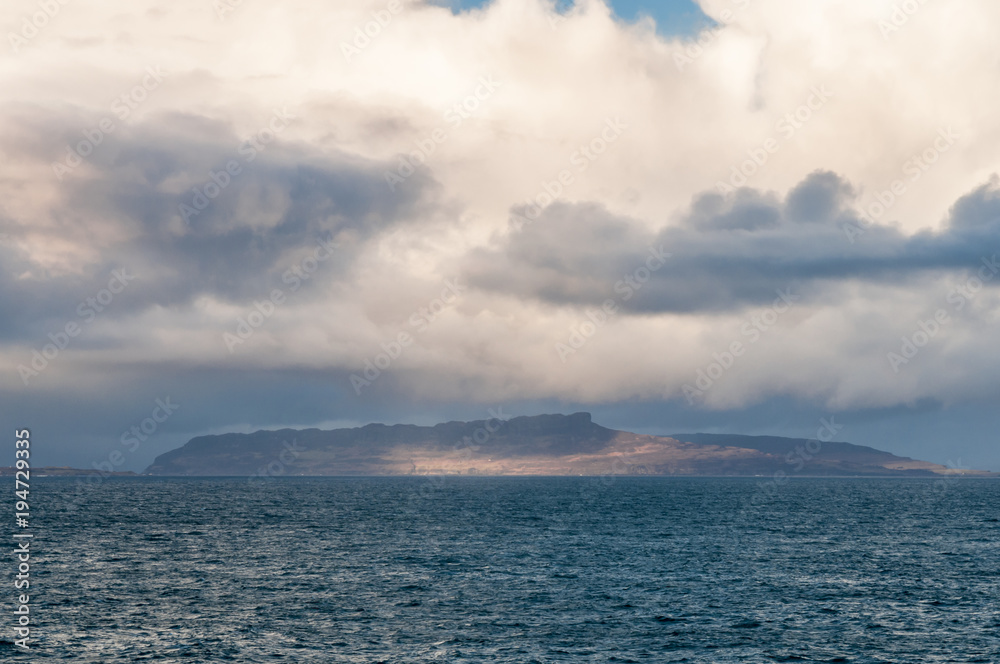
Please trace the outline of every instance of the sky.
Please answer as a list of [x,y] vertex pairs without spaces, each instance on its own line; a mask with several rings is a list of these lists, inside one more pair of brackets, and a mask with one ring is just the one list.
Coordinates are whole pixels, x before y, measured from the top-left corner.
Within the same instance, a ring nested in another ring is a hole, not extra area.
[[469,6],[419,0],[94,2],[86,4],[10,0],[0,11],[6,41],[0,76],[0,417],[8,428],[31,428],[35,463],[141,470],[158,455],[202,434],[280,428],[435,422],[587,410],[604,426],[648,433],[723,432],[811,437],[832,423],[836,439],[959,467],[1000,470],[997,438],[1000,355],[996,349],[1000,275],[999,44],[993,34],[1000,6],[983,0],[907,4],[882,0],[705,0],[689,3],[501,0]]
[[[607,4],[615,16],[622,21],[634,23],[645,17],[651,18],[655,21],[657,33],[667,37],[693,37],[703,28],[718,25],[702,11],[698,4],[692,0],[664,0],[654,1],[632,0],[614,0]],[[489,7],[491,0],[441,0],[433,4],[448,7],[455,13]],[[564,14],[574,6],[570,0],[559,0],[553,4],[558,13]]]

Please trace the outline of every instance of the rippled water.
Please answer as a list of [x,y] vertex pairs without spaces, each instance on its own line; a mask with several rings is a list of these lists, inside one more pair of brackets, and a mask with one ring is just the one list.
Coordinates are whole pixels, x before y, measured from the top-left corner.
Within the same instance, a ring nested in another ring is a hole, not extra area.
[[[234,479],[110,479],[78,495],[73,479],[47,478],[32,483],[34,522],[32,604],[39,641],[28,655],[0,642],[0,660],[33,662],[53,658],[77,662],[754,662],[1000,662],[1000,481],[797,479],[765,492],[759,480],[646,478],[288,478],[256,486]],[[2,638],[8,639],[13,618],[4,610]]]

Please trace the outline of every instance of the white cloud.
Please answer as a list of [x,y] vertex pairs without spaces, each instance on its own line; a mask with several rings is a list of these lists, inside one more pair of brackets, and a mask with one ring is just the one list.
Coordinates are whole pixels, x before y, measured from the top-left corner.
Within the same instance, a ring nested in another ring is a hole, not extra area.
[[[132,256],[150,275],[126,310],[87,330],[87,343],[104,349],[68,354],[38,385],[73,384],[83,367],[139,363],[258,368],[305,367],[349,373],[407,324],[407,317],[479,250],[500,244],[511,232],[509,216],[569,172],[561,200],[598,205],[649,233],[685,223],[691,203],[768,144],[767,161],[748,177],[747,185],[782,198],[816,169],[833,171],[860,193],[854,204],[865,208],[897,179],[906,184],[882,219],[909,233],[942,226],[956,200],[981,185],[995,171],[1000,122],[993,79],[1000,48],[992,32],[1000,7],[985,0],[927,2],[887,37],[878,22],[892,19],[894,1],[809,2],[704,0],[703,8],[725,26],[681,69],[675,57],[691,45],[615,21],[600,1],[586,0],[554,25],[552,6],[539,0],[498,0],[485,11],[454,15],[445,8],[408,1],[349,59],[343,50],[388,2],[244,2],[220,19],[209,2],[71,3],[0,65],[5,130],[0,130],[0,229],[17,252],[2,263],[6,289],[29,283],[66,292],[69,307],[82,281],[103,275],[108,260]],[[555,306],[533,296],[472,289],[391,367],[394,382],[417,394],[432,386],[442,399],[564,398],[585,401],[674,397],[715,354],[729,346],[752,306],[712,313],[624,312],[565,364],[553,349],[583,312],[571,302]],[[953,276],[940,274],[934,290],[915,285],[830,287],[830,302],[812,301],[783,321],[706,395],[706,406],[733,407],[778,394],[806,395],[835,407],[903,403],[926,397],[948,399],[993,382],[989,330],[972,320],[959,321],[900,376],[885,373],[885,353],[939,302],[937,288]],[[288,302],[244,352],[230,354],[220,340],[236,314],[277,284],[297,245],[334,232],[359,234],[338,268],[319,272],[312,286]],[[176,207],[283,106],[298,117],[214,204],[210,225],[184,224]],[[6,300],[7,315],[24,317],[2,348],[6,389],[18,389],[16,367],[41,345],[50,326],[75,315],[72,308],[24,308],[27,294]],[[251,289],[233,257],[219,259],[217,278],[170,301],[156,293],[186,274],[172,259],[222,237],[263,271]],[[116,126],[79,166],[59,181],[51,167],[107,116]],[[391,191],[383,176],[438,130],[445,135],[415,174]],[[147,67],[161,67],[168,76],[122,119],[113,105],[143,82]],[[950,127],[959,138],[915,179],[906,161],[932,147],[940,130]],[[615,117],[628,127],[592,159],[579,157]],[[456,124],[449,110],[474,95],[484,77],[501,82]],[[14,31],[36,3],[6,3],[1,22]],[[584,248],[599,261],[606,246],[593,238]],[[839,259],[866,252],[844,240]],[[817,105],[817,88],[831,93]]]

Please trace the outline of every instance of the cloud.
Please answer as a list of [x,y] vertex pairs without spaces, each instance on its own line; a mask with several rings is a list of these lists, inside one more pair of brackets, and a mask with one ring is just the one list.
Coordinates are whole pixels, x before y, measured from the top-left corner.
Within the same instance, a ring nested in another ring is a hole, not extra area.
[[[6,95],[0,115],[0,399],[30,393],[35,401],[62,404],[73,395],[121,384],[152,395],[168,367],[179,390],[213,373],[213,386],[305,374],[335,386],[294,421],[346,418],[364,402],[372,420],[414,399],[441,413],[457,404],[675,402],[684,388],[771,305],[778,291],[792,290],[798,300],[703,397],[697,408],[743,408],[790,395],[833,409],[957,402],[996,390],[995,284],[989,280],[958,311],[950,301],[996,252],[1000,234],[995,151],[1000,132],[991,68],[1000,51],[991,30],[1000,8],[984,0],[928,4],[886,33],[894,2],[701,1],[717,26],[699,37],[664,38],[644,22],[623,24],[602,1],[585,0],[561,14],[543,0],[497,0],[481,11],[455,13],[423,1],[405,2],[389,22],[373,19],[388,3],[360,0],[321,6],[302,0],[267,7],[245,2],[221,17],[205,2],[140,0],[65,8],[18,50],[0,76]],[[17,371],[78,313],[123,267],[137,276],[28,387]],[[353,393],[349,378],[403,331],[415,340],[362,398]],[[941,307],[952,321],[897,373],[886,359]],[[234,353],[222,340],[278,287],[287,297]],[[208,413],[191,427],[246,421],[231,399],[198,395]],[[467,288],[417,335],[412,323],[456,276]],[[338,251],[294,290],[283,275],[304,265],[319,242],[336,242]],[[608,299],[615,311],[571,358],[558,352]],[[5,7],[7,25],[17,26],[34,3]],[[137,411],[109,404],[106,418],[130,423]],[[386,181],[405,162],[414,168],[401,184]],[[512,212],[524,218],[543,202],[531,223],[510,226]],[[483,78],[500,83],[487,95],[479,92]],[[609,122],[622,129],[612,142],[604,136]]]
[[641,296],[621,303],[625,310],[636,313],[713,313],[760,306],[774,299],[776,292],[791,287],[811,300],[827,299],[840,281],[899,285],[917,282],[931,272],[975,268],[989,252],[983,241],[1000,237],[1000,193],[996,180],[979,187],[956,202],[948,224],[941,231],[926,231],[910,236],[893,227],[869,224],[856,210],[856,189],[832,172],[818,171],[806,177],[783,198],[745,187],[729,195],[700,193],[679,221],[657,231],[633,219],[613,215],[606,208],[593,204],[554,204],[533,222],[494,239],[493,246],[470,253],[464,272],[472,284],[485,290],[542,301],[551,305],[596,306],[611,294],[612,286],[644,266],[652,251],[672,254],[662,266],[647,274]]
[[[2,226],[8,242],[20,249],[5,256],[0,316],[12,326],[6,328],[8,341],[43,335],[45,326],[74,312],[79,301],[103,287],[113,269],[126,267],[142,281],[141,295],[127,293],[115,307],[115,316],[128,316],[153,307],[191,306],[198,297],[207,295],[223,301],[244,302],[269,290],[298,256],[322,243],[345,243],[323,276],[343,279],[367,240],[419,215],[430,180],[420,172],[400,196],[387,196],[383,175],[386,164],[343,153],[320,151],[303,144],[265,143],[237,136],[228,124],[201,117],[171,113],[120,129],[107,146],[99,146],[88,160],[60,183],[58,199],[48,204],[43,218],[29,221],[6,220]],[[38,111],[20,127],[20,139],[47,156],[55,155],[69,134],[67,118]],[[33,261],[31,247],[56,235],[68,245],[58,258],[47,252]]]

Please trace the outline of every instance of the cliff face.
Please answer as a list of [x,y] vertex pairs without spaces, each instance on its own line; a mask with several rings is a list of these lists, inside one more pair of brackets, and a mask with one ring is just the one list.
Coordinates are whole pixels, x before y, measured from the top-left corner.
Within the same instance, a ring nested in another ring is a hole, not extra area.
[[948,468],[846,443],[825,443],[817,450],[817,441],[784,438],[697,434],[668,437],[643,435],[609,429],[593,423],[588,412],[467,422],[448,422],[431,427],[372,424],[359,428],[324,431],[317,429],[264,431],[196,437],[182,447],[157,457],[146,472],[154,475],[241,476],[455,474],[568,475],[639,474],[668,475],[770,475],[779,470],[800,475],[947,475]]

